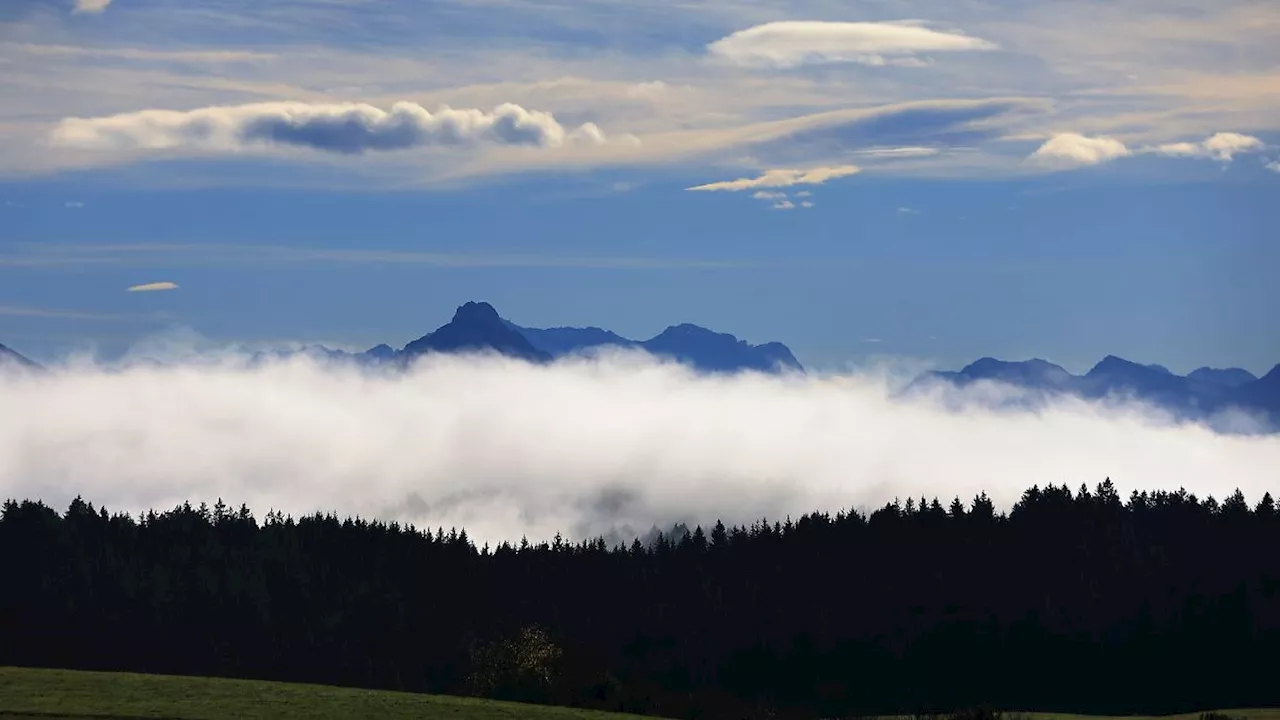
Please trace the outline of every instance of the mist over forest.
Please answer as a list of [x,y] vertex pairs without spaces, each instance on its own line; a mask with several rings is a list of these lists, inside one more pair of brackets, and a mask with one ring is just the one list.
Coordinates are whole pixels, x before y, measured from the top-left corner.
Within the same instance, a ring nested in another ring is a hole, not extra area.
[[78,495],[129,513],[223,499],[288,513],[334,512],[429,527],[464,528],[476,541],[605,537],[629,539],[655,528],[794,516],[814,510],[866,509],[910,497],[969,498],[986,491],[999,508],[1009,508],[1028,485],[1113,479],[1119,489],[1178,489],[1223,498],[1239,487],[1252,498],[1272,488],[1280,462],[1280,435],[1224,434],[1143,404],[1061,397],[1029,406],[1015,402],[1021,390],[988,382],[902,396],[897,391],[916,368],[885,365],[847,373],[705,375],[640,353],[621,352],[538,365],[492,355],[431,355],[403,373],[321,362],[305,356],[251,363],[238,354],[111,366],[72,360],[46,372],[0,371],[0,495],[42,500],[60,507]]

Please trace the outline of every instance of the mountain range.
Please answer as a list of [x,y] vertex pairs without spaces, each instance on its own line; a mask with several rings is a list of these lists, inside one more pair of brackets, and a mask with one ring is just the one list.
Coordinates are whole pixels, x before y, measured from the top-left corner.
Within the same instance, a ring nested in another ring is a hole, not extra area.
[[700,372],[709,373],[804,371],[786,345],[775,342],[753,345],[730,334],[720,333],[688,323],[670,326],[652,339],[637,341],[597,327],[560,327],[544,329],[520,326],[504,318],[488,302],[467,302],[458,308],[450,322],[396,350],[385,343],[360,353],[349,353],[320,346],[308,346],[297,350],[259,353],[258,360],[302,353],[324,359],[349,359],[365,365],[406,365],[424,354],[488,351],[537,363],[546,363],[565,356],[587,355],[610,348],[642,350],[655,356],[685,364]]
[[[504,319],[488,302],[468,302],[458,307],[450,322],[398,349],[384,343],[357,354],[313,344],[299,349],[256,353],[255,362],[301,354],[324,360],[350,361],[369,366],[404,367],[424,354],[488,351],[541,364],[566,356],[589,354],[611,348],[638,350],[683,364],[703,373],[766,372],[805,372],[788,347],[775,341],[756,346],[732,336],[687,323],[673,325],[648,340],[637,341],[598,327],[529,328]],[[915,378],[901,394],[917,393],[937,384],[965,387],[984,382],[1007,384],[1024,392],[1010,402],[1035,405],[1062,394],[1096,400],[1115,396],[1148,402],[1184,419],[1203,419],[1235,407],[1269,420],[1271,427],[1280,430],[1280,364],[1260,378],[1241,368],[1200,368],[1182,377],[1160,365],[1135,363],[1109,354],[1081,377],[1045,360],[1005,361],[985,356],[958,371],[932,371]],[[14,363],[34,369],[38,365],[0,344],[0,365]]]
[[1069,395],[1090,399],[1114,397],[1139,400],[1154,405],[1181,419],[1203,419],[1232,408],[1263,416],[1271,426],[1280,429],[1280,364],[1260,378],[1241,368],[1200,368],[1185,376],[1177,375],[1161,365],[1136,363],[1109,354],[1082,376],[1073,375],[1058,365],[1039,359],[1009,362],[988,357],[980,359],[958,371],[933,371],[917,377],[906,389],[907,394],[939,383],[957,387],[966,387],[983,381],[1009,385],[1029,393],[1031,403],[1058,395]]

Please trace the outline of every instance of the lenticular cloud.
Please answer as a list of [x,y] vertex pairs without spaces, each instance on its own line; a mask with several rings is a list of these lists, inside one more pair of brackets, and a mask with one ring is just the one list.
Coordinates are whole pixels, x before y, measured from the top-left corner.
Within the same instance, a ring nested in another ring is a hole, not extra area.
[[67,118],[54,127],[50,140],[56,146],[86,149],[117,150],[152,150],[185,149],[232,151],[284,145],[342,154],[412,149],[417,147],[477,144],[552,147],[573,143],[600,144],[606,139],[602,131],[590,122],[571,130],[561,125],[552,114],[507,103],[488,111],[444,107],[434,113],[412,102],[397,102],[388,112],[368,104],[314,104],[294,102],[277,102],[232,106],[216,106],[187,111],[150,110],[96,118]]
[[60,508],[77,495],[113,510],[166,509],[184,501],[247,503],[260,517],[272,508],[295,514],[321,511],[465,529],[478,541],[600,536],[623,538],[675,523],[746,522],[807,512],[877,506],[898,497],[971,498],[983,490],[1005,508],[1032,484],[1096,484],[1109,475],[1121,490],[1179,488],[1221,498],[1238,486],[1253,500],[1275,487],[1280,438],[1228,436],[1197,426],[1177,426],[1139,407],[1102,406],[1068,399],[1036,411],[994,410],[966,401],[896,400],[880,375],[703,377],[638,356],[616,355],[538,367],[503,359],[432,357],[405,375],[320,365],[303,358],[257,366],[230,362],[116,370],[74,365],[39,374],[0,372],[0,496],[42,499]]
[[754,26],[734,33],[708,45],[708,53],[735,64],[750,67],[792,68],[804,65],[834,63],[856,63],[868,65],[917,65],[923,63],[916,56],[921,53],[994,50],[993,43],[957,32],[938,31],[925,27],[918,21],[872,22],[780,21]]

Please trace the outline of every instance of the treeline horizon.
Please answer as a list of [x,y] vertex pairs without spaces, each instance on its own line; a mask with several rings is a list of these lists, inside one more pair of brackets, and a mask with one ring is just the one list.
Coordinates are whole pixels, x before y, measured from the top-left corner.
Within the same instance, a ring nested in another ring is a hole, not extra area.
[[907,499],[869,511],[812,512],[799,518],[714,526],[611,546],[603,539],[475,545],[463,529],[426,531],[410,525],[319,513],[294,518],[272,510],[259,521],[247,506],[184,504],[131,517],[77,498],[61,513],[38,500],[8,500],[0,513],[0,665],[252,678],[519,700],[686,718],[825,718],[954,711],[970,708],[1121,715],[1280,705],[1275,659],[1280,656],[1280,515],[1269,492],[1251,506],[1239,490],[1221,502],[1182,491],[1132,492],[1126,502],[1108,479],[1095,487],[1033,486],[1005,513],[983,493],[969,502]]

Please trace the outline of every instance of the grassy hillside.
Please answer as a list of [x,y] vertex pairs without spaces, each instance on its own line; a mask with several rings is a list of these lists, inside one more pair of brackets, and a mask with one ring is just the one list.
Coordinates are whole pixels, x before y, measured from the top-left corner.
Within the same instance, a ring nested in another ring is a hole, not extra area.
[[[296,718],[345,720],[351,718],[462,720],[647,720],[639,716],[461,698],[254,681],[11,668],[0,668],[0,720],[31,720],[54,717],[72,720],[140,719],[189,720],[291,720]],[[1033,713],[1011,715],[1021,720],[1157,720],[1149,717],[1111,717]],[[1222,710],[1231,720],[1280,720],[1280,708],[1261,710]],[[1201,720],[1200,713],[1162,717],[1158,720]]]
[[[1203,720],[1204,713],[1192,713],[1164,716],[1097,716],[1066,714],[1040,713],[1015,713],[1006,716],[1006,718],[1020,718],[1024,720]],[[1213,711],[1213,715],[1224,715],[1233,720],[1280,720],[1280,708],[1275,709],[1236,709],[1217,711]]]
[[90,718],[162,718],[168,720],[291,720],[296,718],[346,720],[351,718],[469,720],[625,720],[636,716],[449,697],[252,681],[9,668],[0,668],[0,719],[11,720],[51,716],[79,720]]

